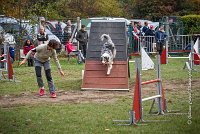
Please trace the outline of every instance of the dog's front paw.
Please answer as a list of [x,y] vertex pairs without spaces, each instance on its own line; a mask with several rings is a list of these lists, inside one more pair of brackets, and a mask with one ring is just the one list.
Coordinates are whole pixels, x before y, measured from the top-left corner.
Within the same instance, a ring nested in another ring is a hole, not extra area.
[[110,75],[110,70],[108,70],[107,73],[107,75]]

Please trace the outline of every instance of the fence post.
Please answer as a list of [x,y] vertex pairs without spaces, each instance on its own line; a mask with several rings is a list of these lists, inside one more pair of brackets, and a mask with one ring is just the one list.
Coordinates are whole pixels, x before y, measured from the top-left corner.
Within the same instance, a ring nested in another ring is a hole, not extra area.
[[[81,28],[81,24],[80,17],[77,17],[77,33]],[[77,47],[79,51],[79,41],[77,41]]]
[[[156,61],[157,59],[156,65],[157,79],[161,80],[160,81],[157,83],[157,91],[159,95],[162,96],[162,85],[161,81],[162,81],[161,78],[160,63],[160,56],[158,52],[157,51]],[[158,99],[158,114],[163,114],[162,105],[162,98],[160,97]]]

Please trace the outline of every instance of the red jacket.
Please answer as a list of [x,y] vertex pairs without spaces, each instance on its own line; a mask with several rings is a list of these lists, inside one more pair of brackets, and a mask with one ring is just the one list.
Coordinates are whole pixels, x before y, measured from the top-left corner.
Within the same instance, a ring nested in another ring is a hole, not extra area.
[[34,44],[30,44],[32,45],[24,45],[23,50],[24,55],[28,55],[27,54],[31,49],[35,48]]
[[73,51],[75,50],[75,49],[72,43],[71,42],[67,42],[66,45],[66,49],[68,53],[68,54]]

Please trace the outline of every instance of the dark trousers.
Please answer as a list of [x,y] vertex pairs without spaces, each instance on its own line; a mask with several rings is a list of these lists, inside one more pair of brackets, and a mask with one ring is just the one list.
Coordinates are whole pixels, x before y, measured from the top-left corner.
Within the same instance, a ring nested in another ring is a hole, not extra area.
[[138,49],[139,41],[137,39],[133,39],[133,46],[134,44],[133,48],[134,52],[138,52],[139,50]]
[[44,85],[42,77],[42,71],[41,73],[42,69],[42,66],[44,66],[45,75],[47,80],[48,85],[50,93],[55,92],[56,88],[55,88],[53,80],[51,75],[50,62],[49,60],[45,62],[44,63],[39,61],[35,59],[35,69],[38,86],[41,87],[39,88],[44,87]]
[[34,61],[33,58],[29,58],[28,60],[27,58],[28,64],[28,66],[33,66]]
[[86,53],[87,45],[85,44],[80,44],[79,47],[79,51],[80,49],[83,55],[85,59],[86,57]]
[[156,49],[158,53],[159,51],[160,56],[162,54],[164,43],[160,42],[157,42],[156,45]]

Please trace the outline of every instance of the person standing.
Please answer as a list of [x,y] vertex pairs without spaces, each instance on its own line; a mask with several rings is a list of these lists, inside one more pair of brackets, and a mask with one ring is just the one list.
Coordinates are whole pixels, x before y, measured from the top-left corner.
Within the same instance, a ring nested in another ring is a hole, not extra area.
[[71,20],[68,20],[66,24],[67,24],[65,28],[64,29],[64,36],[66,39],[66,41],[70,40],[71,36],[72,36],[72,32],[73,32]]
[[[25,42],[24,46],[23,47],[23,52],[25,56],[26,56],[28,52],[34,48],[35,48],[34,44],[32,43],[30,39],[27,39]],[[31,54],[29,58],[27,59],[28,61],[28,66],[33,66],[33,62],[35,62],[33,60],[34,54]]]
[[139,51],[138,48],[139,50],[139,36],[140,32],[137,27],[137,23],[135,22],[133,22],[133,32],[132,30],[133,38],[133,45],[134,43],[133,49],[135,53]]
[[147,52],[151,52],[153,49],[152,48],[154,40],[155,34],[155,32],[153,28],[154,28],[153,25],[150,25],[150,29],[149,29],[146,31],[144,36],[145,40],[145,45],[147,49],[146,50]]
[[88,34],[86,30],[84,29],[86,28],[85,25],[82,25],[81,28],[77,33],[76,38],[79,42],[79,50],[81,50],[83,54],[84,58],[86,58],[87,43],[88,41]]
[[148,22],[146,20],[144,23],[144,27],[142,29],[142,35],[144,36],[146,32],[147,30],[148,32],[149,27],[148,26]]
[[49,90],[52,98],[56,98],[56,88],[55,88],[53,80],[51,75],[50,58],[50,57],[54,57],[53,58],[56,63],[58,69],[62,77],[64,74],[61,68],[59,61],[57,57],[56,51],[55,49],[59,47],[59,41],[58,43],[55,39],[51,40],[47,43],[46,44],[42,44],[33,49],[28,52],[25,58],[20,64],[20,65],[25,64],[27,60],[33,52],[34,53],[35,53],[34,57],[35,63],[35,70],[37,81],[39,88],[39,95],[42,96],[44,95],[44,92],[45,90],[43,81],[42,76],[41,69],[42,71],[42,66],[44,66],[45,73],[48,84]]
[[48,35],[45,31],[45,28],[42,26],[40,26],[39,33],[37,35],[38,45],[44,44],[47,43],[47,42],[49,38],[48,39]]
[[62,41],[63,33],[60,21],[59,20],[57,24],[55,24],[56,29],[56,33],[58,34],[56,34],[57,36],[60,40],[61,41]]
[[164,26],[162,26],[164,25],[160,26],[159,30],[155,33],[156,47],[158,53],[159,51],[160,56],[162,54],[163,48],[164,45],[166,40],[167,36],[164,30]]

